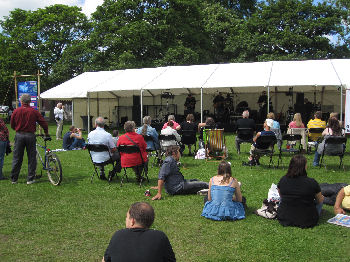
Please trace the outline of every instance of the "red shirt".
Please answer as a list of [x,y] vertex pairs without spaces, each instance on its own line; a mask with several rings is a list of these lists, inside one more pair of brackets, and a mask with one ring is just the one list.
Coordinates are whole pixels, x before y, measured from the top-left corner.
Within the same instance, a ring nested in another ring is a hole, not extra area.
[[[146,151],[147,145],[142,135],[140,135],[135,132],[129,132],[124,135],[120,135],[117,144],[117,146],[122,145],[134,145],[125,135],[126,135],[138,145],[141,151],[141,153],[143,157],[144,162],[147,162],[147,153]],[[120,152],[121,160],[121,166],[124,167],[130,167],[140,165],[142,164],[142,161],[140,157],[140,153],[134,153],[128,154]]]
[[41,114],[36,110],[32,108],[27,104],[22,104],[22,106],[14,110],[14,111],[11,117],[11,128],[15,130],[17,132],[26,132],[35,133],[36,129],[36,121],[44,130],[45,134],[48,134],[48,125],[47,123]]
[[0,118],[0,141],[8,141],[9,139],[9,132],[7,127],[4,122],[2,118]]

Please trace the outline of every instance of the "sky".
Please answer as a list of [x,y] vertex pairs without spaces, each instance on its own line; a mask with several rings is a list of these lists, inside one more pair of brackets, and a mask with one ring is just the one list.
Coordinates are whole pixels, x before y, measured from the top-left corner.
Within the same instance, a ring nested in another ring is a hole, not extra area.
[[89,17],[91,13],[95,11],[97,6],[102,4],[104,0],[0,0],[0,20],[3,20],[4,16],[8,16],[10,12],[16,8],[27,10],[31,10],[33,11],[39,8],[44,8],[44,7],[56,4],[64,4],[70,6],[76,6],[81,7],[83,12]]

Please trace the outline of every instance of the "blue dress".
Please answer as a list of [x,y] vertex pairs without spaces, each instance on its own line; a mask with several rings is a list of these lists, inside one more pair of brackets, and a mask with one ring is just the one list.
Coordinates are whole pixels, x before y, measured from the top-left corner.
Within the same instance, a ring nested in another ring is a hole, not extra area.
[[231,187],[233,179],[230,184],[226,186],[213,185],[213,182],[212,182],[210,194],[211,194],[211,201],[207,201],[204,206],[202,213],[202,217],[203,216],[210,219],[219,221],[224,220],[237,220],[245,218],[245,213],[244,208],[242,203],[238,202],[232,201],[232,198],[235,192],[235,188]]

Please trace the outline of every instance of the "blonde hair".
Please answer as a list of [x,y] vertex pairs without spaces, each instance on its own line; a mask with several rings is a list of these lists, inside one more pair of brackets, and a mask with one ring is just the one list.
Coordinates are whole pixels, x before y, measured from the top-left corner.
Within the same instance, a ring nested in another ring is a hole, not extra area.
[[302,122],[301,114],[300,113],[296,113],[293,118],[293,121],[297,124],[295,125],[299,127],[302,126],[303,123]]
[[271,112],[267,114],[267,119],[275,119],[275,116],[273,112]]

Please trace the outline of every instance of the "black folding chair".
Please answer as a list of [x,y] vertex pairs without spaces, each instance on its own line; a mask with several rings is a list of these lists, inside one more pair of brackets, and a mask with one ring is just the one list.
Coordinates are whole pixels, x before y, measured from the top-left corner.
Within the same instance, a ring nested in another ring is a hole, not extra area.
[[161,160],[167,150],[168,144],[167,142],[173,142],[170,144],[173,144],[179,146],[181,146],[180,145],[175,136],[176,135],[165,135],[161,134],[159,135],[160,147],[160,158]]
[[309,134],[313,134],[313,137],[308,136],[307,151],[307,153],[309,153],[311,152],[311,148],[314,147],[317,151],[317,147],[318,143],[322,141],[322,133],[324,130],[324,128],[309,128],[308,131]]
[[191,146],[194,145],[194,154],[196,154],[196,140],[197,142],[196,131],[194,130],[180,130],[181,137],[181,141],[183,145]]
[[240,144],[244,143],[248,143],[252,144],[253,143],[254,129],[250,128],[238,128],[237,131],[237,136],[239,139],[240,140],[236,140],[236,146],[238,145],[239,147],[235,149],[237,149],[237,153],[240,154]]
[[[345,168],[343,163],[343,159],[345,151],[345,147],[347,140],[347,138],[343,136],[330,136],[326,138],[325,139],[325,144],[322,153],[320,161],[320,169],[323,163],[327,170],[326,164],[324,164],[323,162],[324,158],[325,155],[330,156],[339,156],[340,160],[339,167],[339,169],[342,165],[345,172]],[[334,146],[338,145],[343,149],[337,152],[327,151],[327,149],[331,149],[332,146]]]
[[274,145],[276,144],[277,140],[275,135],[271,135],[269,136],[259,136],[256,141],[256,145],[254,150],[252,152],[254,158],[256,158],[254,156],[266,156],[270,157],[269,166],[270,167],[273,163],[273,159],[272,159],[274,152]]
[[148,172],[148,167],[146,162],[144,162],[140,148],[136,145],[119,145],[118,148],[119,153],[121,154],[121,158],[123,157],[122,153],[128,154],[139,153],[142,163],[143,164],[135,166],[127,167],[122,167],[124,170],[124,177],[121,178],[121,187],[123,184],[123,178],[125,177],[128,182],[128,179],[126,171],[127,168],[135,168],[136,170],[136,177],[140,179],[139,184],[140,188],[142,184],[142,182],[146,179],[149,183]]
[[[291,153],[295,154],[296,153],[300,153],[302,148],[301,147],[301,142],[302,136],[299,134],[286,134],[282,136],[282,144],[279,151],[279,156],[278,163],[277,167],[279,167],[280,161],[282,164],[282,153]],[[286,148],[283,147],[283,141],[287,141],[286,146]],[[296,145],[298,144],[291,144],[291,142],[295,142],[298,143],[299,141],[299,146]]]
[[151,149],[147,148],[146,150],[148,155],[148,159],[149,159],[154,156],[155,157],[153,162],[152,163],[152,168],[155,165],[159,164],[160,160],[160,150],[157,150],[156,144],[152,136],[147,135],[143,137],[145,138],[143,139],[147,142],[145,143],[151,142],[153,146],[151,146],[155,149]]
[[[87,144],[86,147],[89,153],[91,161],[93,164],[95,172],[92,174],[91,179],[91,184],[95,173],[98,178],[99,176],[97,171],[97,167],[99,167],[101,171],[104,171],[104,167],[109,164],[111,164],[113,167],[112,171],[109,171],[108,180],[110,182],[115,174],[111,173],[115,170],[115,164],[113,160],[112,161],[112,156],[110,150],[108,146],[104,144]],[[93,161],[92,155],[91,153],[94,152],[108,152],[110,159],[106,161],[101,163],[97,163]]]

